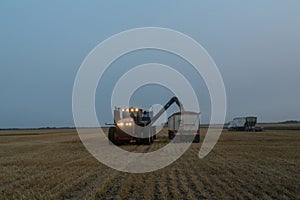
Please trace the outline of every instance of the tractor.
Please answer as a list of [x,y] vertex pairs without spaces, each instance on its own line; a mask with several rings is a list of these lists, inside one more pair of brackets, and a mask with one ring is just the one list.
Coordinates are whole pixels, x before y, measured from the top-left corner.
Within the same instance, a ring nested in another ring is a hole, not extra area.
[[134,107],[124,108],[119,108],[115,107],[114,114],[114,124],[105,124],[108,125],[113,125],[109,128],[108,135],[109,143],[119,145],[127,142],[136,142],[136,144],[141,144],[150,145],[156,137],[156,130],[153,124],[173,103],[177,104],[181,111],[185,111],[184,110],[183,106],[176,96],[169,100],[161,110],[153,117],[153,111],[146,110],[141,108]]

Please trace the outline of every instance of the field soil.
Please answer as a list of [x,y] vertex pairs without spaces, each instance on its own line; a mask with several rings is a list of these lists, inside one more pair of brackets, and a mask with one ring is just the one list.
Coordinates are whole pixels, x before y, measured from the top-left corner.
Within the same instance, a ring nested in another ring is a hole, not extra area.
[[[228,132],[224,130],[217,144],[207,157],[199,159],[198,154],[206,129],[201,130],[201,144],[194,143],[181,158],[169,166],[154,172],[139,174],[135,174],[120,172],[110,168],[99,162],[86,150],[78,136],[76,130],[68,129],[56,129],[52,130],[18,130],[0,131],[0,199],[300,199],[300,130],[266,130],[262,132]],[[167,130],[163,130],[158,136],[157,140],[150,146],[127,144],[120,147],[126,150],[137,152],[149,152],[160,148],[168,143]]]

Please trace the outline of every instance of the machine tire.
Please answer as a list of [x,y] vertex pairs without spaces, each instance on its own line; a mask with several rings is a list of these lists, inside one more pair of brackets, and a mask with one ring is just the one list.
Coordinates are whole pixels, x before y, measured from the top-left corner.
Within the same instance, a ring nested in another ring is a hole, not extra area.
[[193,143],[200,143],[200,134],[196,135],[193,141]]
[[114,127],[110,127],[108,132],[108,136],[109,144],[116,144],[115,134],[116,130],[116,128]]
[[144,140],[144,144],[146,145],[150,145],[151,143],[151,137],[146,138],[142,139]]
[[168,133],[168,137],[169,139],[173,139],[175,136],[173,132],[174,131],[169,131]]
[[156,129],[153,125],[152,130],[152,134],[153,140],[156,140],[156,138],[157,140]]
[[139,145],[143,144],[142,138],[136,138],[136,144]]

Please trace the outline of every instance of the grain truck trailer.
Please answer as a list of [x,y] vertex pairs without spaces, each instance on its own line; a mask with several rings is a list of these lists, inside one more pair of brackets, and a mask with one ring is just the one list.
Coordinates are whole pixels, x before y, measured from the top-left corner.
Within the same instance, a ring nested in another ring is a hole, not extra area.
[[249,117],[238,117],[233,119],[233,121],[230,121],[228,125],[228,130],[231,131],[262,131],[262,128],[258,127],[256,127],[257,119],[257,117],[253,117],[251,116]]
[[169,139],[174,139],[174,142],[190,142],[199,143],[200,141],[200,113],[184,111],[182,112],[175,113],[168,118],[168,133]]

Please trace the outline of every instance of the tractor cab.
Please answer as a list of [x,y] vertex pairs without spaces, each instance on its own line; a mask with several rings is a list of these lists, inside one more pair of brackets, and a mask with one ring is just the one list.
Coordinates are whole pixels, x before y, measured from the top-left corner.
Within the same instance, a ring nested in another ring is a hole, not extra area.
[[133,107],[129,107],[131,108],[122,108],[124,109],[116,108],[115,111],[115,122],[126,121],[130,120],[129,121],[133,120],[133,121],[136,125],[143,126],[144,126],[150,122],[153,114],[153,111],[150,111],[139,108]]
[[129,107],[131,108],[123,108],[121,111],[122,120],[123,119],[128,119],[128,118],[133,120],[135,124],[137,124],[138,125],[141,119],[142,115],[142,109],[133,107]]

